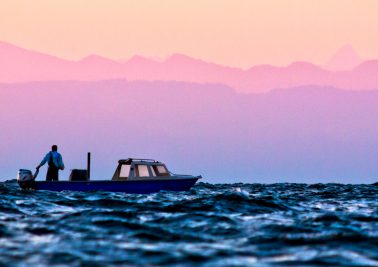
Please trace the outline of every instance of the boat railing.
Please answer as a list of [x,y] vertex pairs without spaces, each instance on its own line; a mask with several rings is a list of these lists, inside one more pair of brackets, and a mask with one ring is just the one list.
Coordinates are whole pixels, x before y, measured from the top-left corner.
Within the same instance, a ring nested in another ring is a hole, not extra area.
[[135,161],[146,162],[161,163],[159,161],[152,159],[135,158],[129,158],[127,159],[122,159],[118,161],[121,162],[131,162]]
[[202,176],[201,175],[197,176],[189,175],[185,174],[181,174],[173,173],[169,171],[167,172],[171,175],[169,176],[173,176],[188,177],[197,177],[202,178]]

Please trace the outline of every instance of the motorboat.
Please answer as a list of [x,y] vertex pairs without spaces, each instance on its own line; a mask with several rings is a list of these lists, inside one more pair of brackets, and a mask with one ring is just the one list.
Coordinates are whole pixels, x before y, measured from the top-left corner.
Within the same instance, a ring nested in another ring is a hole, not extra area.
[[59,191],[101,191],[120,192],[142,194],[155,193],[161,191],[188,191],[202,176],[198,176],[174,174],[169,171],[164,163],[151,159],[147,159],[129,158],[120,160],[112,178],[108,180],[90,180],[90,153],[88,153],[88,165],[86,170],[72,170],[68,181],[36,181],[37,174],[32,175],[31,170],[20,169],[17,178],[19,186],[23,189]]

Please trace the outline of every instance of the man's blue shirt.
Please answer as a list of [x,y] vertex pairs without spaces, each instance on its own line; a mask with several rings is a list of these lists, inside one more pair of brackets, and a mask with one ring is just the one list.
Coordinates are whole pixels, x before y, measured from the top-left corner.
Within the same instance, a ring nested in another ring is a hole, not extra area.
[[49,162],[51,156],[52,156],[54,165],[58,168],[64,168],[64,165],[61,154],[56,151],[52,151],[48,153],[47,153],[45,157],[43,159],[40,164],[40,166],[42,166],[47,162]]

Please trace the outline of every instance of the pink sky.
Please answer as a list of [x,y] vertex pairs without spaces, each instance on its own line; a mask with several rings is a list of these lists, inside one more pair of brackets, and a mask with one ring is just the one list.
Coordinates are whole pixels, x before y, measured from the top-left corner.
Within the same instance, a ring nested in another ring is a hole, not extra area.
[[340,47],[346,44],[352,45],[362,58],[378,58],[378,1],[372,0],[357,1],[353,0],[267,0],[263,1],[243,0],[158,0],[66,0],[62,1],[40,0],[0,1],[0,41],[6,41],[27,48],[70,59],[77,59],[90,54],[97,54],[116,59],[127,59],[134,55],[163,58],[174,53],[181,53],[208,61],[230,66],[247,67],[258,64],[286,65],[293,61],[302,60],[322,65],[326,63],[334,52]]

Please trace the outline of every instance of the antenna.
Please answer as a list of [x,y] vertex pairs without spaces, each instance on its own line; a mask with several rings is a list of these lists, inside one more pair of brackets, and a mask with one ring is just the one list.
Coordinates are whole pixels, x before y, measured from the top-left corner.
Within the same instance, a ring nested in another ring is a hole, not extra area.
[[87,179],[89,182],[90,178],[90,170],[91,158],[91,154],[92,153],[88,152],[87,157]]

